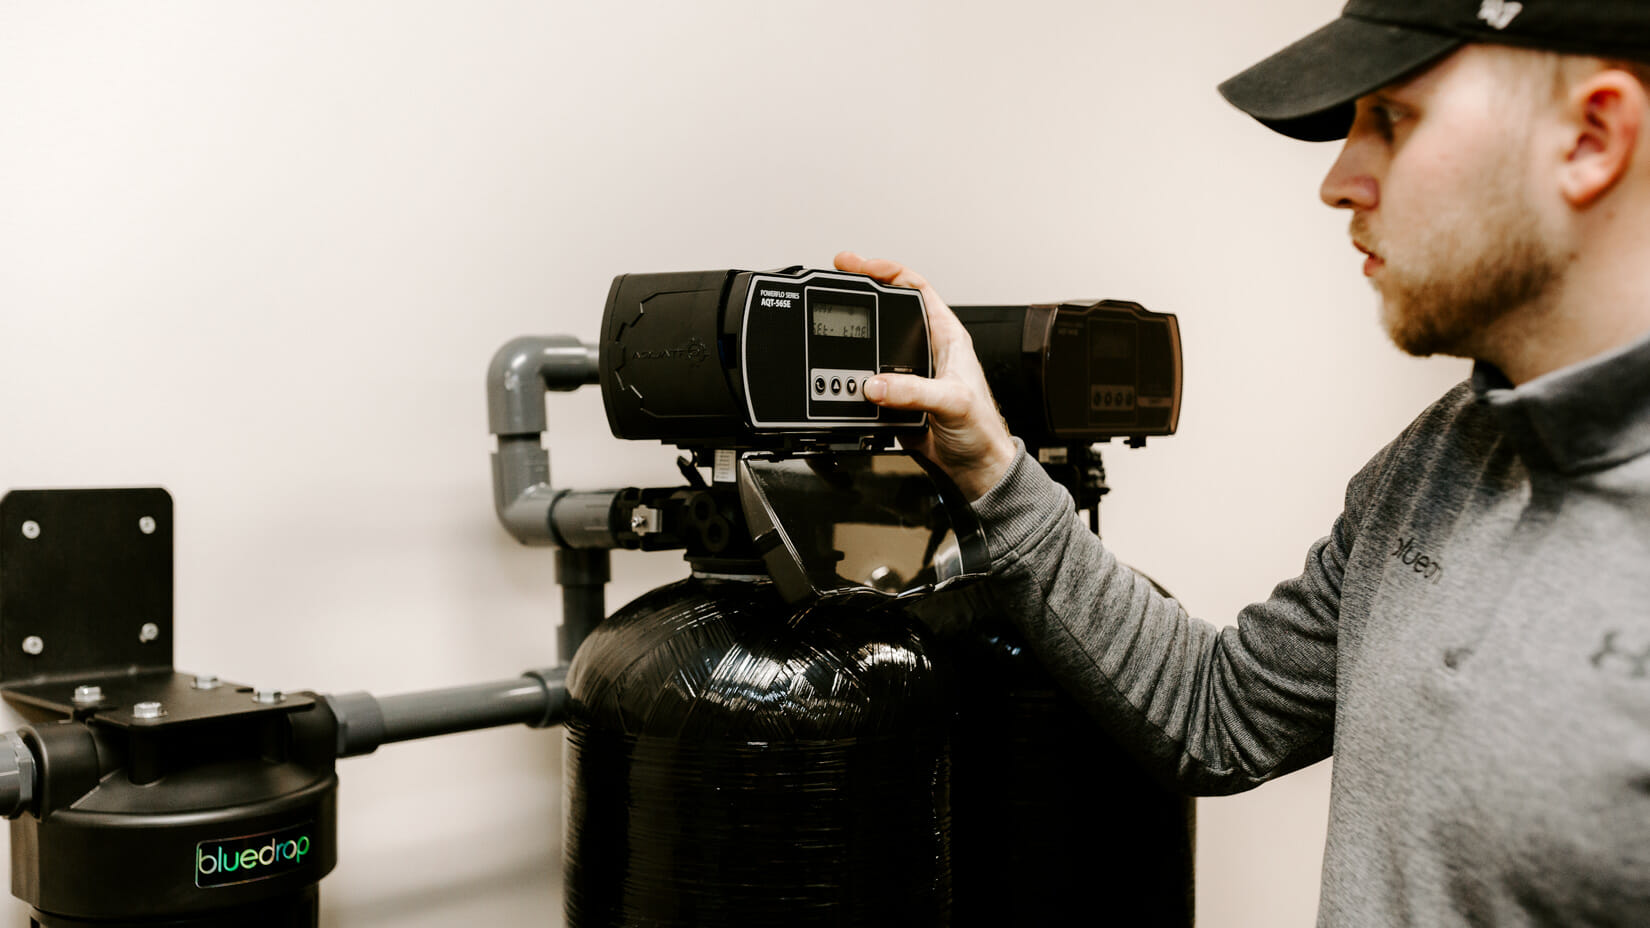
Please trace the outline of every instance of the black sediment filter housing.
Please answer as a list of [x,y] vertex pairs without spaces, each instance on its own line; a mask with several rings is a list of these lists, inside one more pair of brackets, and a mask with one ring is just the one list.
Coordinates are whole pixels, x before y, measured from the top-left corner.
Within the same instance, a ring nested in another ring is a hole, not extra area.
[[11,821],[13,894],[34,907],[33,922],[45,928],[98,927],[210,928],[232,925],[254,928],[312,928],[317,922],[317,883],[336,865],[336,720],[319,703],[297,711],[180,721],[178,725],[132,726],[124,733],[101,723],[102,732],[75,720],[39,724],[23,730],[23,739],[40,760],[43,791],[37,810]]
[[863,380],[881,371],[932,375],[925,308],[917,291],[886,286],[862,275],[796,268],[772,272],[725,270],[621,275],[613,281],[604,313],[598,359],[604,403],[612,433],[622,439],[655,439],[684,446],[758,448],[813,441],[837,443],[892,437],[900,431],[920,430],[926,423],[924,414],[882,409],[862,399]]

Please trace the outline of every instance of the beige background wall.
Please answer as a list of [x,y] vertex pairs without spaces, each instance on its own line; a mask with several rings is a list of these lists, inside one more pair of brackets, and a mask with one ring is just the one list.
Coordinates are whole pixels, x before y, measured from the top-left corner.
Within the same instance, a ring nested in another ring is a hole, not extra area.
[[[1107,539],[1202,615],[1221,623],[1290,574],[1336,513],[1346,477],[1465,368],[1460,362],[1405,360],[1383,341],[1341,217],[1316,202],[1316,187],[1335,150],[1273,137],[1217,98],[1216,82],[1336,15],[1332,0],[1255,4],[1029,0],[1025,2],[268,2],[51,3],[0,2],[0,488],[164,484],[177,500],[177,666],[263,686],[389,693],[498,678],[552,661],[558,608],[549,552],[514,546],[492,516],[482,372],[495,348],[518,333],[593,335],[610,278],[628,271],[823,264],[841,247],[902,258],[958,303],[1117,296],[1179,315],[1185,338],[1185,409],[1179,436],[1108,456]],[[341,865],[322,885],[326,924],[347,927],[559,924],[560,736],[516,728],[395,746],[342,764]],[[1312,925],[1330,774],[1323,764],[1247,795],[1200,804],[1199,924],[1211,928]],[[613,441],[594,390],[552,400],[554,478],[565,486],[655,485],[674,481],[673,450]],[[612,606],[683,573],[676,555],[618,555]],[[4,924],[27,924],[21,905],[6,900]]]

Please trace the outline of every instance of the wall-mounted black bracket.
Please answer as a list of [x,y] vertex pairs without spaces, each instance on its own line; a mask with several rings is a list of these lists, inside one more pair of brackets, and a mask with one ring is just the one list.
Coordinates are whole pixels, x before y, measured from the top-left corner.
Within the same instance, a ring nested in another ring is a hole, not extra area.
[[9,687],[109,673],[143,673],[173,670],[173,507],[170,495],[161,488],[121,489],[13,490],[0,499],[0,682]]
[[58,717],[101,721],[119,728],[157,729],[222,717],[291,712],[314,702],[299,694],[256,693],[252,688],[174,672],[173,502],[164,488],[113,489],[13,490],[0,499],[0,692],[12,705],[32,718]]

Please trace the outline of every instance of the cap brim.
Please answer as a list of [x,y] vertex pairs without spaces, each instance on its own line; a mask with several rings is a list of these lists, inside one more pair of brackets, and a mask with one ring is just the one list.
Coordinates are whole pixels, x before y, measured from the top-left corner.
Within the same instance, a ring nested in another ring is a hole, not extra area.
[[1433,63],[1465,43],[1460,37],[1342,17],[1222,83],[1218,91],[1231,103],[1270,128],[1290,137],[1310,141],[1328,141],[1344,138],[1351,127],[1355,100]]

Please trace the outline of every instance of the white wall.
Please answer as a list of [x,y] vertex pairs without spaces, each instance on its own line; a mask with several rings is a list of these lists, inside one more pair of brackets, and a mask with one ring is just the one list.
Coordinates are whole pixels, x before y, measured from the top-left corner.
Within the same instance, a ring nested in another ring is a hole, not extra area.
[[[511,543],[492,515],[482,373],[495,348],[518,333],[594,335],[609,280],[619,272],[826,263],[842,247],[899,258],[922,270],[956,303],[1117,296],[1180,315],[1188,377],[1180,435],[1110,454],[1106,536],[1124,557],[1170,586],[1195,612],[1221,623],[1290,574],[1338,510],[1345,478],[1465,367],[1403,358],[1384,342],[1341,217],[1316,202],[1316,187],[1335,150],[1274,137],[1222,102],[1215,83],[1336,15],[1332,0],[1174,4],[1088,0],[837,2],[215,2],[74,3],[0,2],[0,488],[164,484],[177,500],[177,667],[270,687],[389,693],[491,679],[552,662],[559,603],[549,553]],[[341,865],[321,886],[326,924],[347,927],[559,923],[560,736],[514,728],[389,747],[341,764]],[[1200,803],[1199,924],[1208,928],[1310,926],[1315,909],[1329,773],[1323,764],[1248,795]],[[674,450],[613,441],[594,390],[552,399],[555,480],[584,488],[672,483]],[[676,555],[618,554],[610,605],[683,574]],[[27,924],[14,900],[3,922]]]

